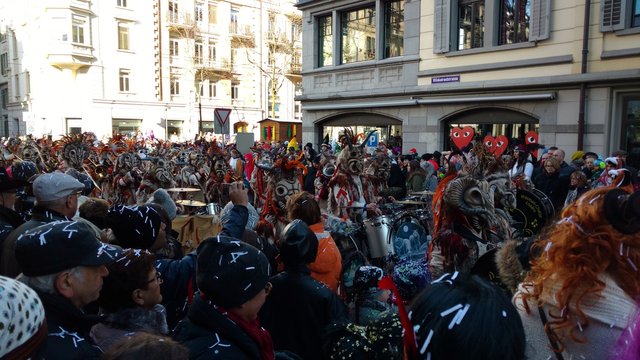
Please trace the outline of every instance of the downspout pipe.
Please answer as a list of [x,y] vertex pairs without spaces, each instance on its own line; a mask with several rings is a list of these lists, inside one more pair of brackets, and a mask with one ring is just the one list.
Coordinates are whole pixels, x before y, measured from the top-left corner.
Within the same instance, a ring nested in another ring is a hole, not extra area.
[[[590,15],[591,0],[585,0],[585,6],[583,30],[582,56],[581,61],[581,74],[586,74],[588,71],[587,67],[588,63],[589,43]],[[578,131],[577,150],[583,150],[584,144],[585,122],[585,109],[587,104],[586,97],[587,84],[583,81],[580,86],[579,103]]]

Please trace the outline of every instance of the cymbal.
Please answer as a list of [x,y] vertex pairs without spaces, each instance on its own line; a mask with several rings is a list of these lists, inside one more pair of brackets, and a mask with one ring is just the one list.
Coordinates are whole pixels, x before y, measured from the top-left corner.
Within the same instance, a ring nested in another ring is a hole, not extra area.
[[197,192],[202,190],[199,188],[167,188],[169,189],[164,189],[168,192]]
[[194,200],[177,200],[176,203],[185,206],[198,207],[202,207],[207,205],[203,202]]
[[407,200],[398,200],[393,203],[408,205],[419,205],[428,204],[428,202],[421,201]]
[[357,206],[340,206],[340,208],[348,208],[359,209],[363,209],[363,206],[361,205]]
[[433,191],[417,191],[413,192],[410,192],[411,195],[435,195],[435,192]]

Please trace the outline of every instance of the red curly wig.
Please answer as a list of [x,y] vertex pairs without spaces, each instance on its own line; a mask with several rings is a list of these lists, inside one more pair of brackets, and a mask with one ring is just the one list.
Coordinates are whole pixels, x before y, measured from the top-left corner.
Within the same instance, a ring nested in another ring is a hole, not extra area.
[[[582,343],[588,341],[575,326],[578,321],[584,328],[590,323],[580,306],[599,300],[598,296],[605,287],[605,283],[597,275],[607,273],[626,294],[636,300],[640,294],[640,277],[636,269],[640,262],[640,239],[638,234],[624,234],[615,229],[606,219],[604,212],[604,198],[611,188],[597,188],[586,193],[577,201],[563,210],[561,220],[550,226],[536,241],[532,247],[532,254],[539,254],[532,262],[532,268],[523,283],[530,287],[530,294],[522,294],[524,306],[529,313],[528,299],[537,304],[543,303],[543,295],[553,296],[560,311],[550,311],[549,321],[545,327],[545,331],[549,332],[549,326],[555,331],[551,334],[557,340],[561,350],[564,348],[563,339]],[[552,295],[549,289],[551,282],[559,285],[561,289]]]

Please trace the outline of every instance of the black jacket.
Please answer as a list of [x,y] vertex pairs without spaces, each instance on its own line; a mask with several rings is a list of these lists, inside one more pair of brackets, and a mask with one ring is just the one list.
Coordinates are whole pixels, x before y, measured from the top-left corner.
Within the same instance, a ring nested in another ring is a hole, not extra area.
[[178,324],[173,335],[174,339],[189,348],[189,359],[212,359],[257,360],[261,359],[258,344],[246,333],[228,318],[218,311],[212,304],[196,295],[191,305],[186,318]]
[[19,213],[11,209],[4,207],[0,206],[0,258],[1,260],[2,249],[4,241],[13,230],[19,226],[24,223]]
[[325,327],[336,322],[348,322],[348,311],[342,300],[333,292],[323,284],[311,278],[308,268],[304,265],[297,269],[287,269],[271,279],[273,287],[259,315],[263,327],[269,331],[272,337],[276,351],[287,350],[296,354],[306,360],[323,359],[327,358],[326,354],[323,355],[321,334]]
[[568,187],[566,182],[568,179],[562,178],[558,172],[551,175],[544,171],[542,171],[538,176],[533,179],[533,183],[535,187],[549,197],[554,206],[555,212],[558,213],[562,210],[566,196],[568,191]]
[[[171,329],[186,315],[189,303],[189,299],[197,289],[195,278],[196,264],[196,253],[192,252],[180,260],[166,259],[158,259],[156,266],[162,277],[161,291],[163,298],[162,304],[165,306],[167,313],[167,323]],[[221,235],[232,237],[241,240],[248,217],[248,211],[246,207],[242,206],[234,206],[231,210],[231,215],[222,225]]]
[[6,237],[3,244],[2,257],[0,260],[0,274],[8,277],[15,278],[22,272],[20,267],[17,262],[15,255],[15,244],[18,237],[28,230],[30,230],[47,223],[55,221],[70,221],[71,219],[57,212],[37,206],[33,208],[32,219],[19,226]]
[[92,342],[89,333],[92,326],[99,322],[99,317],[86,315],[65,298],[57,294],[49,294],[36,290],[43,304],[47,321],[48,331],[44,358],[48,360],[98,359],[102,355],[102,350]]

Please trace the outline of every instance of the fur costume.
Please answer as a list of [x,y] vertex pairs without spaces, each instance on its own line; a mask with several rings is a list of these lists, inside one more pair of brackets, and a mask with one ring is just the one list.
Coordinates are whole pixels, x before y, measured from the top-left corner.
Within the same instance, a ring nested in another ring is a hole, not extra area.
[[511,238],[510,218],[504,209],[515,205],[515,198],[510,180],[503,165],[491,155],[483,144],[477,143],[469,154],[465,154],[467,164],[457,176],[452,175],[447,177],[439,184],[434,197],[434,224],[437,233],[432,244],[430,264],[431,271],[434,277],[440,277],[443,273],[457,271],[470,273],[479,257],[488,251],[496,248],[503,242]]
[[364,208],[366,204],[375,201],[375,195],[371,185],[363,175],[364,167],[364,146],[374,131],[371,131],[360,145],[355,146],[355,137],[351,129],[345,127],[343,136],[341,137],[342,149],[336,159],[336,170],[328,184],[329,191],[328,198],[328,213],[343,218],[352,217],[359,214],[361,210],[349,208],[351,206],[361,206]]

